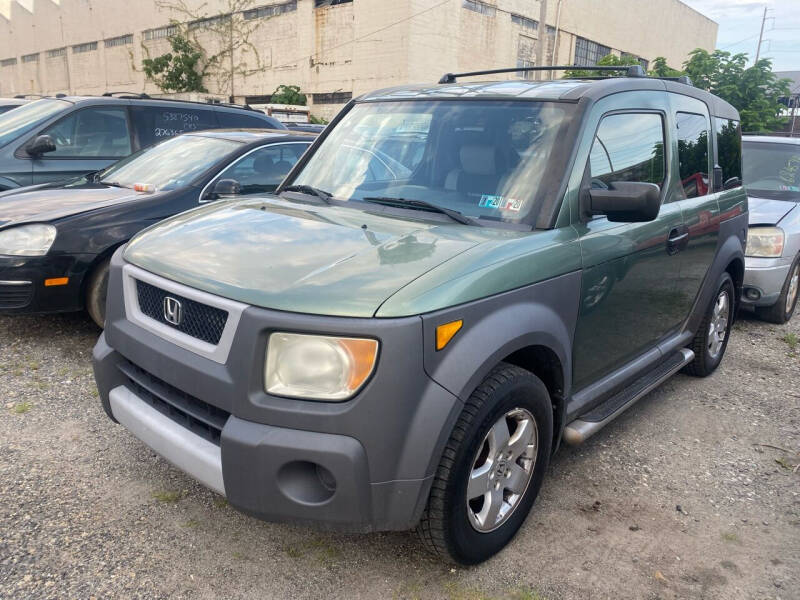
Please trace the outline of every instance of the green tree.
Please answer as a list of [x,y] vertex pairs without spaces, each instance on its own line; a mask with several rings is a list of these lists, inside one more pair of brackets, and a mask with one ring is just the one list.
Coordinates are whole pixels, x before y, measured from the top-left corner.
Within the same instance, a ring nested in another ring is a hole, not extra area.
[[307,103],[307,99],[305,95],[301,93],[300,87],[295,85],[279,85],[273,93],[271,97],[271,102],[277,104],[296,105],[305,106]]
[[163,55],[153,58],[145,58],[142,63],[144,71],[148,79],[152,80],[163,92],[208,92],[203,83],[204,71],[201,66],[203,55],[202,51],[191,41],[178,32],[168,38],[172,51]]
[[742,130],[746,132],[765,132],[774,131],[781,128],[784,120],[779,114],[784,107],[778,99],[789,95],[789,80],[777,78],[772,71],[771,59],[762,59],[747,68],[747,55],[743,53],[733,54],[718,49],[711,53],[699,48],[691,51],[689,60],[683,64],[685,71],[695,86],[711,92],[733,105],[740,113]]
[[[617,56],[613,54],[609,54],[599,59],[595,66],[629,66],[639,64],[638,58],[629,55],[623,56]],[[574,69],[565,71],[564,78],[608,77],[619,76],[623,71],[595,71],[583,69]]]
[[666,58],[659,56],[652,61],[651,68],[648,72],[649,76],[660,77],[677,77],[683,75],[684,73],[667,65]]

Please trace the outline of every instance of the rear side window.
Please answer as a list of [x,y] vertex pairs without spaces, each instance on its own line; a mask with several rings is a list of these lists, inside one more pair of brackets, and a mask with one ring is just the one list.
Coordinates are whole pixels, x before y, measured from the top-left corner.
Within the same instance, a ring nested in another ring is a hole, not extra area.
[[267,119],[266,115],[251,114],[242,110],[237,111],[218,111],[217,116],[221,128],[273,128],[277,125],[271,119]]
[[723,189],[726,190],[742,186],[741,147],[741,133],[739,122],[735,120],[715,117],[718,149],[718,156],[717,163],[722,169]]
[[214,129],[219,127],[213,109],[187,109],[179,105],[174,107],[132,107],[131,111],[133,127],[137,134],[140,147],[145,147],[168,138],[184,133],[209,129]]
[[591,184],[593,188],[608,189],[614,181],[653,183],[662,186],[665,176],[665,165],[663,120],[661,115],[653,113],[621,113],[604,117],[597,131],[590,156]]
[[131,145],[126,112],[124,108],[106,108],[96,107],[76,111],[40,133],[52,137],[56,147],[55,151],[47,154],[46,158],[119,158],[131,154]]
[[676,118],[678,132],[678,148],[679,170],[684,197],[688,199],[706,195],[709,190],[708,164],[709,132],[709,125],[706,117],[698,114],[678,112]]

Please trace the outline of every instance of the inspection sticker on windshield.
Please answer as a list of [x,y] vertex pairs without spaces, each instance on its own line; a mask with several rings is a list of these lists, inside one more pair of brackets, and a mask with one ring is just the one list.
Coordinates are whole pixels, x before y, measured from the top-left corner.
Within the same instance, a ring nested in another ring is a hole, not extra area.
[[482,207],[519,212],[522,206],[522,201],[513,199],[507,199],[502,196],[483,194],[479,203],[479,207]]

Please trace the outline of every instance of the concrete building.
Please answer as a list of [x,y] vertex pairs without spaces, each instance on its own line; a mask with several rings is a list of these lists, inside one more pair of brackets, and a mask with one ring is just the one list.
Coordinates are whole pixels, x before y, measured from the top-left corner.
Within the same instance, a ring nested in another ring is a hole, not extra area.
[[234,95],[237,100],[263,101],[281,84],[299,85],[309,98],[314,114],[330,117],[351,97],[374,88],[416,82],[435,82],[444,72],[536,64],[538,46],[544,28],[547,44],[543,64],[593,64],[607,53],[634,55],[645,65],[663,55],[671,66],[679,67],[693,48],[714,49],[718,25],[678,0],[548,0],[546,28],[541,27],[539,0],[0,0],[0,96],[23,94],[100,94],[107,91],[159,93],[158,88],[144,77],[141,60],[168,52],[173,20],[182,23],[210,56],[228,47],[224,33],[232,7],[236,8],[231,29],[238,46],[232,62],[226,54],[205,81],[210,93]]

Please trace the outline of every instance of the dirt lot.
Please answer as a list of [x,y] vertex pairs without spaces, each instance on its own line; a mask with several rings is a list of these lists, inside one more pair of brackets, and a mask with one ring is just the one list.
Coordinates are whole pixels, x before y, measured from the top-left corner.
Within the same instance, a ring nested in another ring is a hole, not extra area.
[[555,458],[539,499],[521,533],[504,553],[476,569],[451,569],[426,556],[411,533],[360,535],[331,534],[295,526],[263,523],[244,516],[159,458],[102,413],[96,394],[88,358],[99,331],[81,314],[50,317],[0,318],[0,598],[56,597],[227,598],[644,598],[800,598],[800,473],[791,471],[800,459],[800,317],[790,326],[776,327],[745,318],[739,323],[720,371],[705,381],[678,376],[650,395],[580,449],[564,448]]

